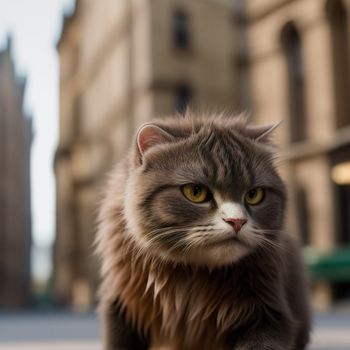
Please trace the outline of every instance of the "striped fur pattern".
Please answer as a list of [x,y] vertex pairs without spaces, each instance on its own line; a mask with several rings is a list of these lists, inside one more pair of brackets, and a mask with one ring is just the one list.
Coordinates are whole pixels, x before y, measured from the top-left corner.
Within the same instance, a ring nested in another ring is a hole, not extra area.
[[[242,117],[204,116],[186,116],[154,121],[145,136],[139,133],[129,156],[112,172],[101,210],[97,242],[97,251],[102,261],[100,300],[101,312],[104,323],[106,350],[132,349],[123,335],[143,336],[143,349],[161,347],[174,350],[221,349],[268,349],[303,350],[308,340],[310,318],[305,279],[296,243],[282,231],[286,197],[285,188],[274,166],[275,155],[270,140],[271,127],[250,127]],[[189,202],[178,188],[185,183],[199,183],[210,189],[213,199],[201,205]],[[233,242],[226,242],[233,229],[221,219],[231,209],[248,219]],[[265,188],[265,197],[260,205],[248,207],[243,200],[248,190],[257,186]],[[127,325],[128,332],[118,332],[112,316]]]

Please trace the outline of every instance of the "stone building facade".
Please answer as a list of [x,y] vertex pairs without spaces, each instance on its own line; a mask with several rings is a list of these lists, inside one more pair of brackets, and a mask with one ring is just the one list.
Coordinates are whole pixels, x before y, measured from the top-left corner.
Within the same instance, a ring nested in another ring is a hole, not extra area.
[[31,223],[30,200],[30,152],[32,137],[32,123],[30,118],[23,113],[23,101],[25,86],[25,79],[17,77],[11,54],[11,42],[9,38],[7,47],[0,54],[0,308],[8,307],[12,308],[25,306],[29,303],[31,287],[30,278]]
[[[296,235],[308,249],[311,257],[328,253],[350,242],[350,99],[347,95],[350,87],[349,32],[350,0],[192,0],[154,0],[104,1],[103,6],[98,1],[77,1],[76,12],[66,20],[58,47],[61,65],[61,82],[60,143],[56,158],[57,189],[58,193],[54,288],[57,299],[67,303],[84,300],[86,305],[91,303],[97,283],[95,261],[90,257],[99,188],[106,172],[114,162],[122,157],[137,126],[155,116],[168,114],[181,109],[189,102],[195,108],[214,110],[249,111],[255,124],[282,123],[277,134],[282,156],[280,168],[289,188],[288,229]],[[325,307],[334,299],[350,296],[350,283],[345,281],[332,283],[318,281],[314,285],[314,301],[317,306]]]
[[[285,173],[290,189],[289,228],[299,236],[305,245],[309,245],[321,253],[327,253],[339,247],[350,243],[350,171],[349,167],[350,155],[350,81],[349,60],[350,0],[273,0],[257,1],[249,0],[246,9],[249,44],[252,111],[256,123],[274,123],[283,120],[279,134],[285,162]],[[350,275],[347,282],[330,284],[318,282],[315,286],[315,304],[326,306],[334,298],[350,297]]]
[[[235,34],[235,23],[232,13],[232,1],[218,0],[168,0],[106,0],[102,2],[92,0],[77,1],[74,14],[65,19],[64,27],[58,45],[60,60],[60,139],[55,161],[57,185],[57,235],[54,251],[54,268],[53,289],[56,301],[82,308],[92,304],[97,284],[97,264],[92,255],[96,213],[101,185],[104,181],[106,171],[125,154],[136,128],[153,117],[181,112],[188,103],[195,108],[233,111],[239,100],[244,102],[244,81],[235,80],[236,56],[232,39]],[[237,85],[242,87],[238,92]]]

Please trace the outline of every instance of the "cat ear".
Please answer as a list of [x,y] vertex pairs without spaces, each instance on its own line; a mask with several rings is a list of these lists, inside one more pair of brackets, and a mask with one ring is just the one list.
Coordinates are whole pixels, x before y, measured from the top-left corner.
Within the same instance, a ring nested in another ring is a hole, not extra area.
[[273,132],[282,122],[280,122],[275,124],[262,126],[249,126],[248,129],[249,136],[253,138],[255,140],[259,142],[265,143],[269,143],[271,136]]
[[139,152],[143,154],[150,148],[157,145],[169,142],[173,140],[173,136],[171,135],[161,128],[153,124],[144,124],[139,130],[137,134],[137,144]]

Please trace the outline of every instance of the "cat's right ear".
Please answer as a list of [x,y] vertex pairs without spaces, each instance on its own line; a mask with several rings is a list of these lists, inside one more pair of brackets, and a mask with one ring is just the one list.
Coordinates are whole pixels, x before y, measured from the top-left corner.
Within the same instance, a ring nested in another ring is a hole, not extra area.
[[146,124],[141,127],[137,133],[137,146],[139,154],[141,159],[145,152],[151,148],[155,146],[170,142],[173,140],[173,136],[171,135],[160,127],[154,124]]

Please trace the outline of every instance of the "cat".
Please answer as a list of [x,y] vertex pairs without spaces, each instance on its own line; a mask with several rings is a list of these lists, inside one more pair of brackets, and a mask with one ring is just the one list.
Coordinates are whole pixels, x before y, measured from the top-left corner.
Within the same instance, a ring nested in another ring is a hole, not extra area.
[[98,254],[101,258],[100,310],[103,326],[105,350],[171,349],[180,350],[303,350],[308,342],[310,329],[310,312],[306,278],[298,246],[283,228],[286,199],[286,187],[274,167],[275,151],[270,137],[275,126],[249,126],[243,117],[214,116],[196,116],[189,113],[185,117],[176,116],[148,123],[139,129],[130,152],[112,173],[101,208],[96,242]]

